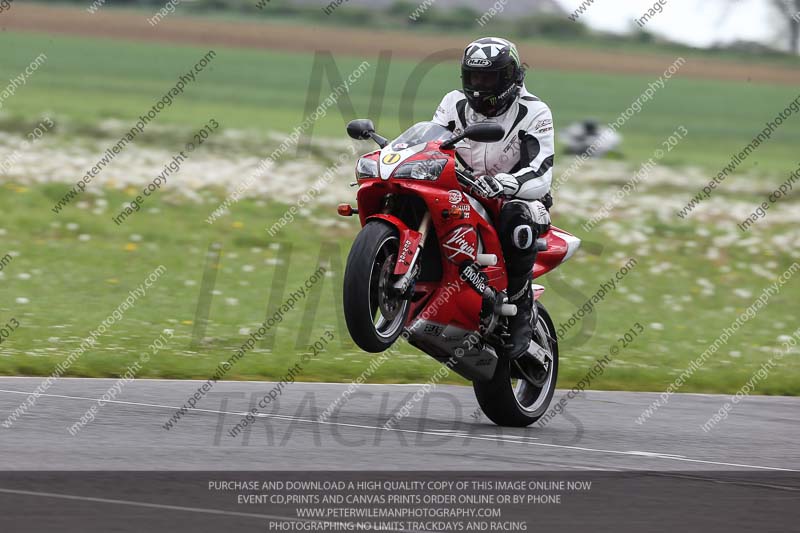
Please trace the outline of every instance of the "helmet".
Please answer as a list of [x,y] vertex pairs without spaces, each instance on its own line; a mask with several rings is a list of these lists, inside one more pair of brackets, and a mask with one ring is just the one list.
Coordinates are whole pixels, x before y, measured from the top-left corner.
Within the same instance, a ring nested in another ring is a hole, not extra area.
[[516,46],[508,40],[490,37],[477,40],[467,45],[462,62],[462,82],[464,93],[472,109],[479,113],[488,117],[495,117],[505,112],[517,97],[525,76],[525,70],[522,66]]

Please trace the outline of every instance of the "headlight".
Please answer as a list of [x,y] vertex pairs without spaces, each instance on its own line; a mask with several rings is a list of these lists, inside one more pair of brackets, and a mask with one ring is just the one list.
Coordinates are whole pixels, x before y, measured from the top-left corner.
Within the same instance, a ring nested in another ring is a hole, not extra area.
[[379,178],[378,164],[376,160],[367,158],[360,158],[357,163],[356,174],[357,179],[374,178]]
[[448,159],[430,159],[405,163],[397,168],[393,175],[394,178],[401,178],[423,180],[436,180],[440,176],[446,165]]

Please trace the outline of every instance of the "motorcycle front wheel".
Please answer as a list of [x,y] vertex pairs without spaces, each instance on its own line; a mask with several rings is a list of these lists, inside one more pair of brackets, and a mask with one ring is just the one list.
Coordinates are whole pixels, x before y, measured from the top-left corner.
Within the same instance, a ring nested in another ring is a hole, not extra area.
[[392,286],[399,277],[393,274],[399,251],[399,239],[397,230],[388,224],[373,220],[365,225],[356,238],[348,256],[343,285],[343,302],[345,317],[349,333],[356,344],[364,351],[374,353],[385,351],[395,342],[402,332],[406,322],[409,310],[409,300],[396,292]]
[[546,413],[555,391],[558,367],[558,342],[554,326],[544,306],[536,301],[537,317],[533,330],[533,340],[543,348],[541,355],[544,365],[526,356],[512,362],[504,358],[499,361],[494,376],[490,381],[473,383],[474,392],[484,414],[497,425],[513,427],[525,427],[535,422]]

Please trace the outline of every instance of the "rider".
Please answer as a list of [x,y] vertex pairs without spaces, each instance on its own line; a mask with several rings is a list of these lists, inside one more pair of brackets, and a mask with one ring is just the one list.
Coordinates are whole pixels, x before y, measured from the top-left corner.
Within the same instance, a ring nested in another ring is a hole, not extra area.
[[462,91],[453,91],[445,95],[432,120],[459,135],[469,125],[486,122],[500,124],[506,132],[504,139],[496,144],[465,141],[458,146],[457,154],[461,163],[479,177],[472,191],[485,198],[504,198],[497,227],[507,268],[509,301],[517,306],[517,313],[510,321],[510,348],[507,353],[512,359],[520,357],[527,350],[532,333],[533,297],[531,287],[531,274],[537,252],[536,240],[550,225],[549,209],[552,204],[550,193],[554,159],[554,134],[552,114],[549,107],[525,88],[524,81],[526,70],[520,60],[516,46],[508,40],[497,38],[483,38],[468,44],[461,62]]

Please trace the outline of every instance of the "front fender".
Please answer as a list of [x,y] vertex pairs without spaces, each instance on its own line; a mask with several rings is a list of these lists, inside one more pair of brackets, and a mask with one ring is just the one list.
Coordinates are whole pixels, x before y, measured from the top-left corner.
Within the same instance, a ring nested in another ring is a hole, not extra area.
[[368,216],[365,220],[365,224],[373,220],[379,220],[392,226],[397,228],[400,233],[409,230],[408,226],[399,218],[393,215],[387,214],[375,214]]
[[395,275],[403,275],[407,273],[411,265],[411,260],[415,255],[419,246],[422,234],[420,232],[410,229],[402,220],[395,216],[388,214],[376,214],[366,218],[365,224],[374,220],[383,223],[388,224],[396,228],[399,234],[399,249],[398,256],[394,272]]

